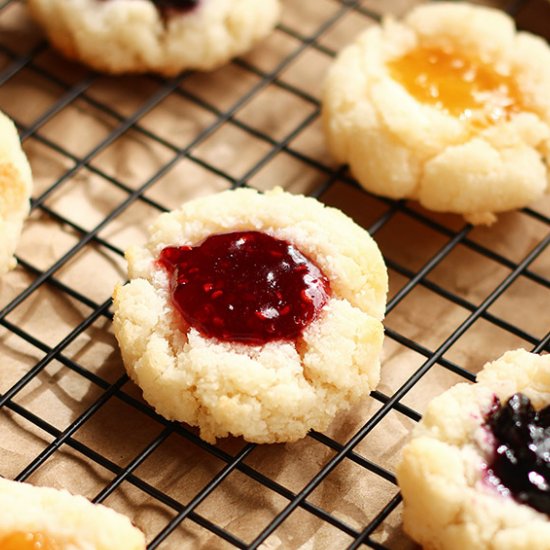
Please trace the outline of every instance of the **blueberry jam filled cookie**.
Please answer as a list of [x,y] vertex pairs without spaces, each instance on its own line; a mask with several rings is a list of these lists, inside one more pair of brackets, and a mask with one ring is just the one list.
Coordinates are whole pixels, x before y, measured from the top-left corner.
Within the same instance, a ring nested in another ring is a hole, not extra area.
[[0,247],[0,276],[15,266],[16,262],[13,256],[21,231],[23,222],[29,211],[29,200],[32,188],[32,180],[31,171],[25,155],[22,151],[17,131],[11,120],[0,112]]
[[324,430],[336,413],[365,395],[378,384],[383,333],[382,323],[387,289],[387,273],[379,250],[367,232],[337,209],[325,207],[315,199],[289,194],[279,189],[263,194],[245,188],[191,201],[172,213],[164,214],[150,229],[149,243],[127,250],[130,283],[114,290],[114,327],[128,374],[142,389],[146,400],[164,417],[200,427],[200,436],[209,441],[232,434],[256,442],[294,441],[305,436],[309,429]]
[[505,353],[500,359],[486,365],[477,378],[478,384],[458,384],[431,402],[410,443],[405,447],[397,475],[404,499],[404,528],[409,535],[426,548],[437,550],[458,549],[489,549],[540,550],[550,549],[550,355],[541,356],[520,350]]
[[491,224],[496,218],[496,213],[526,206],[542,196],[548,189],[550,170],[550,48],[542,39],[524,32],[516,32],[512,18],[499,10],[459,3],[436,2],[414,8],[401,22],[388,18],[379,26],[372,26],[340,54],[329,72],[324,90],[323,115],[329,148],[340,162],[348,163],[353,174],[364,187],[376,194],[394,198],[412,198],[433,211],[459,213],[473,224]]
[[37,487],[0,478],[0,550],[145,550],[145,539],[142,533],[132,525],[128,518],[102,505],[94,505],[83,497],[72,495],[68,492],[44,487]]
[[154,72],[165,75],[173,75],[185,69],[209,70],[219,67],[234,57],[247,51],[258,41],[266,36],[275,26],[279,13],[279,0],[33,0],[29,0],[30,9],[35,18],[44,28],[52,44],[68,57],[85,63],[97,70],[113,73],[133,73]]

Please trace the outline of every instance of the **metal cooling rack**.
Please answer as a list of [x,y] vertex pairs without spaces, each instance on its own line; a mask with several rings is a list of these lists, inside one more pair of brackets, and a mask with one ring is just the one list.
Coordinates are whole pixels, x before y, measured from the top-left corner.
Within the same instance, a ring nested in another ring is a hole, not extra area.
[[[0,52],[4,63],[0,78],[0,106],[16,119],[25,147],[41,147],[62,159],[63,168],[54,180],[40,187],[32,202],[33,216],[74,239],[49,265],[37,266],[23,254],[15,273],[27,283],[9,298],[0,313],[4,337],[15,336],[38,356],[21,375],[0,393],[0,419],[7,415],[43,434],[46,441],[34,456],[24,456],[13,479],[27,480],[63,451],[74,452],[93,467],[109,473],[99,491],[89,495],[96,502],[104,502],[126,486],[137,490],[133,508],[140,509],[145,499],[168,511],[157,532],[147,532],[148,548],[178,548],[170,536],[191,523],[215,535],[213,547],[258,548],[283,528],[298,509],[339,534],[333,547],[392,548],[391,539],[381,539],[379,533],[399,512],[400,498],[391,464],[370,458],[359,449],[390,413],[417,422],[421,414],[405,402],[407,396],[434,368],[446,370],[459,380],[475,381],[475,374],[447,353],[469,337],[471,328],[482,322],[534,352],[550,351],[550,334],[527,327],[492,308],[520,281],[536,289],[536,300],[549,299],[550,275],[537,267],[550,242],[548,215],[532,207],[514,215],[538,227],[522,258],[510,258],[502,249],[488,242],[469,225],[425,212],[414,205],[375,198],[360,189],[344,168],[335,167],[295,145],[319,120],[319,99],[287,75],[289,69],[309,51],[328,60],[336,51],[323,39],[351,14],[369,21],[379,20],[382,4],[409,8],[414,2],[323,0],[317,21],[303,28],[283,20],[274,33],[292,46],[267,69],[251,57],[235,60],[230,67],[251,78],[251,86],[223,106],[185,84],[194,76],[186,73],[167,81],[150,76],[138,78],[151,89],[129,114],[91,92],[103,77],[60,60],[41,39],[28,43],[0,41]],[[256,175],[279,160],[294,162],[316,174],[307,192],[326,202],[338,202],[339,193],[352,194],[355,204],[369,205],[368,229],[381,243],[394,286],[388,305],[387,338],[390,344],[421,359],[392,392],[374,391],[369,398],[377,405],[344,442],[328,434],[311,433],[305,443],[322,447],[328,453],[303,487],[293,488],[263,471],[250,460],[259,447],[241,442],[212,446],[200,440],[193,429],[161,419],[132,390],[119,362],[106,374],[80,361],[70,348],[99,323],[108,327],[111,318],[109,288],[103,301],[97,301],[98,292],[87,292],[63,278],[64,271],[80,255],[93,249],[123,262],[121,245],[109,236],[109,225],[138,203],[154,213],[168,208],[149,193],[183,158],[228,188],[254,184]],[[201,507],[235,471],[281,501],[279,508],[246,539],[201,511]],[[139,469],[172,437],[221,464],[214,475],[190,496],[182,499],[146,480]],[[369,520],[359,524],[316,502],[312,495],[341,464],[354,464],[356,475],[372,475],[388,482],[386,504],[368,510],[369,495],[364,495]],[[113,399],[122,402],[130,414],[146,418],[158,431],[123,464],[78,436]],[[65,426],[57,426],[18,397],[53,364],[95,388],[94,398],[77,412]],[[411,296],[420,290],[460,309],[464,313],[451,327],[435,346],[391,324],[392,313],[400,310]],[[50,199],[70,188],[71,181],[84,169],[123,198],[92,227],[84,227],[73,217],[52,206]],[[140,184],[114,176],[102,168],[101,155],[128,132],[162,148],[168,159]],[[77,102],[110,121],[109,132],[85,154],[74,153],[46,131],[49,123]],[[503,273],[496,284],[477,301],[440,283],[435,275],[459,249],[490,263]],[[307,105],[306,115],[284,136],[260,130],[239,114],[268,88],[275,88]],[[17,310],[43,290],[76,305],[81,313],[67,334],[56,340],[43,336]],[[176,96],[209,115],[209,121],[183,145],[174,143],[146,124],[147,116],[167,99]],[[231,127],[263,147],[261,155],[238,176],[196,151],[222,128]],[[2,87],[7,87],[23,74],[57,90],[57,96],[28,123],[10,111],[10,97],[1,96]],[[413,257],[386,252],[384,232],[389,225],[413,224],[429,236],[429,243],[419,242]],[[506,8],[519,21],[538,1],[512,1]],[[24,9],[17,0],[0,4],[0,23]],[[9,465],[0,463],[0,474],[5,475]],[[61,63],[67,69],[62,73],[54,68]],[[306,11],[316,4],[303,2]]]

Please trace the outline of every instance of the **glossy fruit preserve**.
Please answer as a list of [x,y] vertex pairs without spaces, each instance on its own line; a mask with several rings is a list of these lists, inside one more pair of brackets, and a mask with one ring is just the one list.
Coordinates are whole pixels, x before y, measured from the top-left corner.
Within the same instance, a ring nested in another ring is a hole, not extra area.
[[495,437],[495,453],[488,465],[488,481],[502,493],[509,494],[519,502],[528,505],[541,512],[550,514],[550,405],[536,412],[529,399],[521,393],[516,393],[504,405],[496,398],[493,406],[486,417],[486,424]]
[[188,10],[193,8],[197,6],[200,0],[151,0],[159,9],[178,10]]
[[171,275],[171,291],[173,302],[187,323],[204,335],[226,341],[258,345],[277,340],[295,340],[318,315],[330,296],[330,283],[319,267],[292,244],[257,231],[244,231],[211,236],[198,246],[168,247],[161,252],[159,262]]
[[41,533],[23,532],[16,532],[0,538],[0,550],[58,550],[58,545],[54,544],[49,537]]
[[405,55],[388,63],[388,68],[393,79],[402,84],[412,96],[422,103],[430,104],[455,116],[482,127],[509,118],[510,114],[520,110],[520,94],[515,82],[510,76],[497,72],[493,65],[470,59],[457,53],[437,48],[418,47]]

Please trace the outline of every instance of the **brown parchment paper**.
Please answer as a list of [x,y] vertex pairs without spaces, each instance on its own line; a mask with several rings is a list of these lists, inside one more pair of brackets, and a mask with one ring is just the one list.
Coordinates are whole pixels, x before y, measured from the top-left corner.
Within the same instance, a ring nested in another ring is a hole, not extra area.
[[[374,20],[354,10],[341,18],[318,39],[319,48],[307,47],[279,72],[278,81],[254,92],[233,115],[197,144],[193,142],[258,84],[262,73],[269,73],[302,45],[289,31],[277,30],[259,47],[241,61],[209,74],[192,74],[181,80],[181,93],[167,94],[139,117],[138,126],[125,130],[121,125],[163,89],[163,81],[152,77],[110,77],[93,75],[80,65],[69,63],[45,47],[22,2],[14,2],[0,12],[0,43],[22,56],[14,60],[0,48],[1,69],[18,68],[0,87],[0,108],[15,119],[23,131],[36,124],[37,130],[23,141],[35,175],[34,198],[49,190],[42,207],[31,212],[17,252],[23,263],[0,282],[1,308],[34,283],[40,273],[63,261],[47,282],[38,286],[8,314],[0,328],[0,391],[3,395],[28,374],[34,374],[0,410],[0,475],[10,478],[22,475],[33,484],[61,487],[94,499],[145,449],[154,443],[154,451],[103,502],[128,516],[153,540],[176,514],[177,505],[187,504],[225,468],[224,453],[237,456],[247,445],[235,437],[218,442],[219,458],[176,432],[166,436],[163,425],[131,404],[141,400],[140,390],[128,381],[113,389],[124,373],[108,313],[108,301],[115,283],[125,280],[125,265],[117,251],[146,238],[146,229],[162,207],[170,209],[193,197],[222,190],[241,177],[260,190],[280,185],[291,191],[307,193],[327,181],[327,173],[284,148],[273,154],[272,141],[287,140],[289,148],[326,166],[333,166],[325,150],[316,105],[307,98],[319,98],[320,83],[331,59],[323,49],[337,50]],[[380,391],[390,397],[426,360],[425,354],[436,350],[511,271],[511,267],[460,243],[390,312],[386,320],[387,331],[418,343],[419,352],[391,337],[386,338]],[[234,548],[200,525],[214,523],[248,543],[289,503],[287,499],[260,482],[266,478],[297,494],[336,452],[312,436],[294,444],[257,446],[244,458],[244,469],[232,471],[159,547],[164,548]],[[443,357],[475,373],[487,361],[514,347],[533,348],[530,337],[543,338],[550,326],[549,291],[529,277],[520,276]],[[399,492],[395,485],[348,458],[328,475],[306,501],[360,531]],[[400,265],[400,272],[390,267],[390,299],[450,240],[448,236],[407,215],[397,213],[375,236],[390,265]],[[548,233],[545,223],[523,213],[508,213],[494,227],[473,229],[466,238],[514,263],[521,261]],[[352,540],[347,534],[299,506],[263,544],[264,549],[344,549]],[[355,449],[358,456],[393,472],[414,422],[392,410]],[[341,4],[334,0],[284,1],[283,25],[297,36],[308,37],[335,15]],[[323,202],[339,207],[367,228],[391,207],[337,180],[322,197]],[[421,413],[429,400],[462,379],[437,363],[401,401]],[[344,445],[382,405],[369,396],[349,411],[339,415],[325,435]],[[402,532],[400,505],[372,535],[374,540],[399,550],[414,547]],[[550,29],[548,2],[532,0],[518,16],[523,26],[542,33]],[[400,14],[418,2],[410,0],[366,1],[360,4],[376,13]],[[69,428],[71,436],[37,468],[31,467],[55,438]],[[550,252],[546,249],[528,269],[547,278],[550,273]],[[460,218],[417,211],[453,231],[464,226]],[[128,196],[154,176],[144,198],[117,212]],[[80,85],[83,93],[54,113],[51,106],[75,90]],[[149,495],[148,490],[162,491],[177,503],[172,508]],[[547,217],[550,213],[549,198],[532,207]],[[189,156],[174,160],[177,148],[190,146]],[[464,302],[447,300],[436,289],[448,290]],[[94,239],[82,243],[83,235],[99,226]],[[495,318],[520,329],[514,334]],[[245,128],[256,129],[269,139],[259,137]],[[104,314],[90,315],[105,303]],[[171,166],[156,178],[158,171],[171,161]],[[77,426],[72,424],[83,415],[87,418]],[[108,144],[101,143],[115,132]]]

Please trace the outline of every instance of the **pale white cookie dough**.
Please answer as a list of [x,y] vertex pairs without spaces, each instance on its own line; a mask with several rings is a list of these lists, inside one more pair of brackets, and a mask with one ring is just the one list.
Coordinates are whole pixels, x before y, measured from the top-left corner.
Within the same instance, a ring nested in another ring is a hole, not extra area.
[[402,461],[397,470],[397,476],[404,500],[404,530],[425,548],[433,550],[516,550],[550,550],[550,521],[547,515],[498,493],[483,480],[483,472],[492,449],[483,425],[485,416],[491,407],[495,394],[503,403],[518,391],[528,396],[537,411],[550,403],[550,355],[540,356],[520,349],[506,353],[496,361],[487,364],[477,377],[478,384],[458,384],[431,402],[422,420],[415,429],[412,439],[403,450]]
[[[4,548],[3,543],[10,548],[19,548],[11,538],[16,534],[29,534],[45,536],[50,544],[44,546],[45,550],[145,550],[145,539],[143,533],[133,526],[128,518],[105,506],[93,504],[82,496],[75,496],[63,490],[29,485],[0,478],[0,548]],[[32,546],[32,548],[43,548],[43,546]]]
[[[541,197],[548,190],[550,171],[550,49],[544,40],[528,33],[515,31],[513,20],[500,10],[460,3],[433,2],[414,8],[401,22],[389,18],[369,28],[340,53],[328,73],[323,92],[323,118],[329,149],[338,161],[349,164],[351,172],[364,187],[374,193],[396,199],[409,198],[417,200],[429,210],[462,214],[470,223],[493,223],[496,213],[526,206]],[[471,125],[435,106],[420,102],[391,76],[387,65],[420,47],[448,49],[467,59],[482,59],[513,79],[517,87],[524,110],[483,129],[472,129]]]
[[274,28],[279,16],[279,0],[202,0],[198,6],[190,11],[172,14],[165,18],[150,0],[29,0],[28,4],[35,19],[43,26],[51,43],[67,57],[83,62],[97,70],[112,73],[133,73],[154,72],[166,75],[174,75],[185,69],[209,70],[219,67],[234,57],[247,51]]
[[[130,284],[116,287],[114,298],[114,327],[128,374],[142,388],[145,399],[164,417],[199,426],[201,437],[209,441],[232,434],[257,443],[293,441],[305,436],[309,429],[324,430],[338,410],[344,410],[375,387],[378,383],[383,332],[382,324],[388,283],[385,265],[377,246],[367,232],[338,210],[324,206],[314,199],[286,193],[279,189],[262,194],[250,189],[229,191],[188,202],[174,212],[162,215],[150,229],[150,239],[144,247],[134,246],[127,251]],[[172,307],[167,273],[155,263],[161,251],[168,246],[197,245],[211,235],[254,229],[292,243],[316,263],[330,280],[333,293],[319,315],[303,332],[297,342],[277,341],[261,345],[227,343],[203,336],[194,327],[182,332],[182,316]]]
[[14,124],[7,116],[0,112],[0,247],[0,276],[16,266],[16,261],[13,255],[20,237],[23,222],[29,211],[29,200],[32,189],[32,178],[31,171],[26,157],[22,150],[18,134]]

